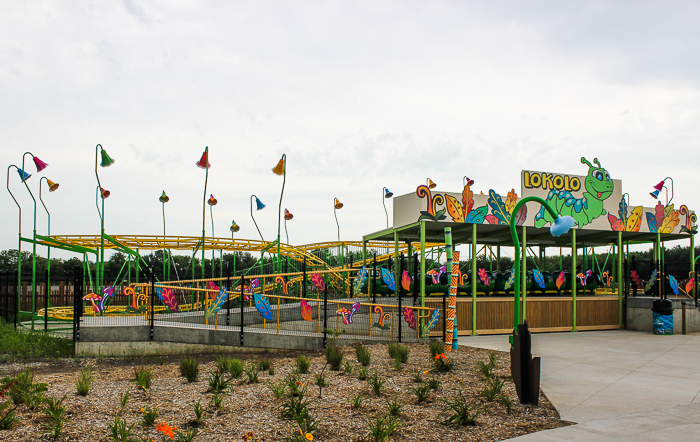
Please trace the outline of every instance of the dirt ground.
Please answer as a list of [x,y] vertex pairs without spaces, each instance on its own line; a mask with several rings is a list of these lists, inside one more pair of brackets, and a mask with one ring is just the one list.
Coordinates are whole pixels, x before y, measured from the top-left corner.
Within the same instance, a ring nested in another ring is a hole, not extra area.
[[[439,379],[441,387],[431,393],[427,402],[419,403],[410,389],[419,385],[414,379],[416,372],[430,370],[434,364],[427,344],[404,344],[411,349],[409,358],[399,371],[395,369],[387,351],[387,344],[368,345],[373,358],[366,372],[371,376],[375,371],[386,381],[379,396],[374,395],[368,381],[358,380],[358,364],[353,346],[341,347],[345,361],[351,361],[353,373],[325,370],[328,386],[319,394],[319,388],[313,384],[315,375],[324,369],[325,358],[322,352],[244,353],[232,356],[246,363],[269,359],[274,369],[274,376],[262,371],[259,383],[248,383],[246,375],[232,381],[233,389],[225,397],[223,409],[217,411],[210,403],[213,394],[207,392],[209,374],[216,370],[216,355],[200,355],[200,376],[196,382],[188,383],[179,373],[179,358],[174,357],[73,359],[48,362],[0,364],[0,376],[13,375],[29,367],[35,374],[35,381],[48,383],[48,396],[66,396],[68,415],[60,441],[107,441],[108,428],[120,411],[120,395],[129,390],[130,399],[121,417],[131,424],[136,422],[134,434],[161,440],[161,435],[152,427],[142,426],[140,409],[146,406],[158,408],[157,424],[163,422],[184,430],[194,423],[193,402],[199,400],[206,408],[195,441],[240,441],[250,430],[266,441],[281,441],[298,431],[295,422],[281,417],[280,404],[268,386],[270,382],[279,382],[295,369],[295,360],[301,353],[311,359],[310,371],[301,378],[309,381],[308,392],[312,400],[311,413],[321,421],[314,440],[351,442],[372,441],[367,420],[386,415],[389,401],[396,397],[403,407],[399,416],[399,424],[390,441],[498,441],[529,433],[567,425],[542,393],[538,407],[520,405],[510,375],[510,363],[507,353],[497,353],[496,375],[506,380],[502,393],[514,403],[509,414],[501,398],[489,403],[480,393],[488,384],[476,365],[477,361],[488,362],[488,351],[462,346],[458,351],[445,353],[458,369],[453,372],[422,375],[424,380],[433,377]],[[456,428],[442,424],[439,414],[446,407],[442,400],[453,397],[460,391],[483,407],[476,426]],[[22,406],[17,410],[21,420],[10,430],[0,432],[0,441],[37,441],[47,421],[39,410],[32,412]],[[75,384],[81,367],[90,367],[95,375],[88,396],[77,396]],[[153,383],[148,391],[139,390],[133,380],[135,367],[153,368]],[[352,408],[349,398],[363,393],[367,398],[359,408]]]

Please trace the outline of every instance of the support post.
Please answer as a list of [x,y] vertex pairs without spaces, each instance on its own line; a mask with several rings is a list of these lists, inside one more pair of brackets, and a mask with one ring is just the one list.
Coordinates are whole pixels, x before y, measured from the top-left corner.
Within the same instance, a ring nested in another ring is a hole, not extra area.
[[571,277],[572,287],[572,331],[577,331],[577,317],[576,284],[576,279],[577,255],[576,234],[577,230],[572,228],[572,279]]
[[526,226],[522,226],[522,258],[521,265],[522,277],[521,281],[522,293],[522,310],[521,308],[522,316],[522,321],[526,320],[527,296],[528,289],[527,282],[527,247],[526,230]]
[[[452,292],[452,286],[450,286],[449,295],[449,301],[447,313],[447,331],[445,344],[446,344],[445,350],[450,351],[457,348],[455,341],[457,333],[455,322],[456,322],[456,289],[454,295]],[[445,249],[447,257],[447,261],[446,268],[452,270],[453,254],[452,235],[450,226],[444,229],[445,241]]]
[[472,288],[471,292],[472,298],[472,328],[471,332],[473,336],[477,334],[476,329],[477,331],[477,289],[478,282],[477,273],[477,262],[476,258],[477,252],[477,225],[472,223],[472,237],[471,252],[472,258],[471,262],[472,268]]
[[[617,281],[619,310],[618,314],[619,324],[619,328],[622,329],[624,328],[623,323],[623,294],[622,290],[623,286],[621,277]],[[618,230],[618,239],[617,243],[618,253],[618,259],[617,274],[622,275],[623,254],[622,239],[622,232]]]

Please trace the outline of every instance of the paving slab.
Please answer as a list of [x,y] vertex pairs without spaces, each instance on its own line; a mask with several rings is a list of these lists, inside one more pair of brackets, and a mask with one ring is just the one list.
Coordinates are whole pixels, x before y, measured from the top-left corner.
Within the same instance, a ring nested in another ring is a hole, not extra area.
[[[510,439],[519,442],[539,441],[594,442],[603,441],[640,442],[664,440],[700,440],[700,338],[700,334],[664,336],[641,332],[616,330],[603,331],[533,334],[533,355],[542,357],[541,387],[563,419],[578,424]],[[507,335],[460,337],[460,344],[508,352],[510,347]]]

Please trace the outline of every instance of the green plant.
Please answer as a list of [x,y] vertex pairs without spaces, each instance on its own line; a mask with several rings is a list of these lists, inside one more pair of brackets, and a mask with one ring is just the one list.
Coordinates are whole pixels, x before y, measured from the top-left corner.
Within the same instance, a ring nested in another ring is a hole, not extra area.
[[294,396],[305,395],[306,391],[306,385],[301,378],[298,373],[293,372],[288,374],[284,381],[289,390],[290,396]]
[[493,367],[489,364],[482,361],[478,361],[477,360],[476,365],[478,369],[484,377],[484,378],[489,379],[492,377],[493,373]]
[[415,394],[417,398],[417,403],[425,402],[428,398],[432,390],[428,384],[423,383],[416,387],[409,388],[409,390]]
[[358,370],[358,379],[361,380],[366,380],[367,378],[367,369],[365,366],[361,366]]
[[130,393],[128,389],[125,393],[120,395],[120,410],[118,414],[121,415],[125,409],[128,403],[130,397]]
[[14,377],[5,377],[0,384],[0,390],[6,391],[6,395],[9,396],[14,405],[25,404],[28,408],[33,410],[43,402],[44,394],[48,388],[47,383],[35,383],[33,373],[29,368],[24,371],[19,373]]
[[200,400],[197,400],[197,401],[193,403],[193,410],[195,415],[195,419],[194,421],[195,425],[200,425],[203,414],[203,408],[200,402]]
[[329,385],[324,374],[322,373],[314,376],[314,384],[322,388],[324,388],[328,386]]
[[284,380],[283,380],[278,383],[270,382],[267,384],[276,399],[280,399],[283,397],[286,390],[287,385],[285,384]]
[[45,415],[50,418],[50,424],[47,424],[47,429],[43,434],[48,435],[48,437],[56,440],[60,438],[63,428],[63,426],[67,418],[65,414],[68,405],[62,405],[66,397],[65,394],[61,399],[57,399],[54,397],[48,397],[44,398],[44,404],[41,408]]
[[438,372],[450,372],[455,370],[456,368],[453,362],[447,358],[444,354],[437,354],[434,358],[434,363],[435,365],[434,370]]
[[390,343],[387,348],[388,354],[390,359],[396,359],[396,358],[399,354],[399,352],[400,344],[394,343]]
[[500,397],[503,403],[506,408],[507,413],[510,414],[512,407],[512,402],[510,398],[506,395],[501,394]]
[[[188,383],[195,382],[199,374],[199,364],[197,358],[195,357],[186,356],[180,360],[179,367],[180,374],[186,378]],[[225,372],[229,370],[218,370],[216,371]],[[219,360],[217,360],[217,369],[219,366]],[[227,363],[223,365],[227,365]]]
[[337,371],[340,369],[343,359],[343,354],[337,346],[333,344],[329,344],[325,350],[325,355],[327,363],[328,363],[333,371]]
[[390,359],[396,359],[400,357],[401,363],[406,363],[408,359],[410,352],[410,348],[396,343],[390,343],[387,348]]
[[400,413],[403,406],[398,400],[397,394],[396,396],[395,394],[392,401],[387,401],[389,415],[394,416],[398,416]]
[[421,370],[417,370],[414,374],[412,379],[414,383],[419,383],[423,382],[423,378],[422,377],[423,373]]
[[351,406],[354,408],[358,408],[361,407],[362,403],[368,398],[361,393],[358,394],[353,396],[350,399]]
[[[18,327],[16,330],[12,323],[8,324],[0,320],[0,361],[5,361],[9,362],[13,360],[57,358],[66,358],[74,356],[74,344],[71,339],[59,337],[39,331],[31,331]],[[18,320],[23,321],[22,314]]]
[[472,401],[468,401],[460,390],[457,395],[450,399],[444,399],[442,400],[446,405],[439,415],[439,417],[449,414],[446,419],[441,422],[446,425],[463,426],[467,425],[471,426],[476,425],[476,420],[481,413],[481,408],[478,403]]
[[497,367],[497,363],[496,354],[494,351],[489,351],[488,354],[489,361],[489,365],[494,369]]
[[152,408],[151,409],[149,405],[145,405],[144,407],[140,409],[141,413],[142,413],[141,417],[144,425],[147,426],[152,426],[157,418],[158,416],[158,411],[157,407]]
[[366,418],[369,428],[368,436],[371,436],[375,442],[386,442],[398,426],[398,418],[386,416],[382,417],[377,416],[373,419],[367,416]]
[[364,368],[370,365],[371,357],[371,353],[368,347],[363,344],[359,344],[355,349],[357,360]]
[[139,367],[134,369],[135,375],[135,381],[136,385],[145,391],[151,386],[152,380],[152,369],[148,368]]
[[238,359],[234,358],[229,360],[229,373],[231,377],[236,379],[240,378],[244,371],[245,367],[242,361]]
[[275,375],[275,371],[274,367],[270,367],[268,370],[268,373],[270,376],[274,376]]
[[187,432],[185,433],[179,430],[175,431],[175,442],[192,442],[197,434],[198,434],[199,429],[195,428],[188,428]]
[[88,394],[93,377],[92,371],[88,368],[81,368],[80,373],[75,385],[76,385],[77,393],[82,396],[86,396]]
[[244,370],[248,378],[248,383],[255,383],[259,382],[259,378],[260,372],[259,372],[257,364],[253,363],[250,363]]
[[208,387],[206,392],[220,393],[230,388],[230,379],[226,379],[223,373],[218,371],[214,371],[209,374],[208,380]]
[[399,346],[398,353],[398,355],[399,359],[400,357],[401,363],[405,363],[408,361],[410,353],[410,348],[407,346]]
[[123,420],[119,417],[115,417],[115,419],[112,423],[108,425],[110,432],[109,439],[116,442],[141,442],[141,439],[131,436],[131,433],[135,424],[128,426],[126,420]]
[[267,358],[262,358],[259,363],[260,371],[267,371],[272,365],[272,364],[271,360]]
[[11,401],[6,401],[0,404],[0,430],[7,430],[11,429],[14,424],[20,420],[15,414],[15,409],[20,405],[16,405],[11,408]]
[[431,378],[426,381],[426,385],[428,385],[431,390],[436,390],[440,389],[441,385],[441,381],[439,379],[435,378]]
[[393,361],[392,366],[396,371],[401,370],[402,366],[401,357],[400,355],[397,355],[395,359]]
[[229,368],[230,360],[227,356],[218,355],[217,358],[216,363],[216,367],[218,371],[223,372],[229,372]]
[[296,358],[295,363],[296,368],[299,373],[307,373],[310,367],[311,362],[310,359],[302,355],[301,355]]
[[435,340],[431,340],[429,346],[430,353],[432,358],[434,359],[437,354],[444,354],[445,352],[445,346],[444,342]]
[[282,417],[296,419],[298,416],[308,414],[308,410],[309,402],[302,394],[298,396],[289,396],[280,406]]
[[346,361],[344,365],[343,363],[343,371],[347,374],[352,374],[354,368],[351,362],[350,361]]
[[488,386],[479,393],[484,396],[487,401],[492,402],[500,393],[505,383],[505,380],[501,380],[496,377],[488,379]]
[[218,391],[214,393],[210,402],[210,405],[213,405],[216,410],[220,410],[223,406],[224,401],[225,397],[225,392],[221,391]]
[[375,395],[380,395],[381,393],[381,388],[385,382],[385,380],[379,378],[377,370],[375,370],[373,376],[368,379],[368,381]]

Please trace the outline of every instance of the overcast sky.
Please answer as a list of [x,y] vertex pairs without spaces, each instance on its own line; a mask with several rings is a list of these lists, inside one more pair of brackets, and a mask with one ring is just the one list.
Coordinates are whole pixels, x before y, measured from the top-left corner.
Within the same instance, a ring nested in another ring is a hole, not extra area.
[[[295,216],[287,225],[292,245],[337,239],[332,200],[337,196],[346,206],[337,212],[342,240],[357,240],[386,226],[381,202],[383,185],[399,196],[413,191],[430,176],[442,191],[460,191],[464,174],[476,180],[475,190],[519,191],[521,169],[586,174],[579,157],[598,158],[614,179],[621,179],[633,205],[653,206],[650,187],[669,175],[675,179],[674,203],[699,209],[700,63],[700,3],[691,1],[304,1],[0,1],[0,160],[4,166],[21,163],[23,153],[29,150],[51,166],[38,175],[32,163],[25,168],[34,175],[28,182],[37,197],[40,175],[60,183],[60,190],[42,195],[52,214],[52,234],[99,234],[99,219],[95,204],[94,146],[100,142],[117,163],[99,172],[102,185],[112,193],[106,204],[105,230],[111,234],[162,235],[161,192],[167,191],[167,234],[201,236],[204,171],[194,165],[208,145],[211,165],[208,189],[220,202],[213,210],[217,236],[229,237],[232,218],[241,226],[240,238],[259,238],[250,217],[250,194],[256,194],[268,207],[255,215],[265,239],[275,239],[281,178],[271,172],[283,152],[288,156],[287,181],[283,203]],[[7,191],[0,192],[0,249],[17,248],[17,210]],[[23,235],[31,236],[32,202],[12,170],[9,185],[23,207]],[[37,233],[46,233],[46,215],[39,205]],[[207,235],[211,231],[207,206]]]

